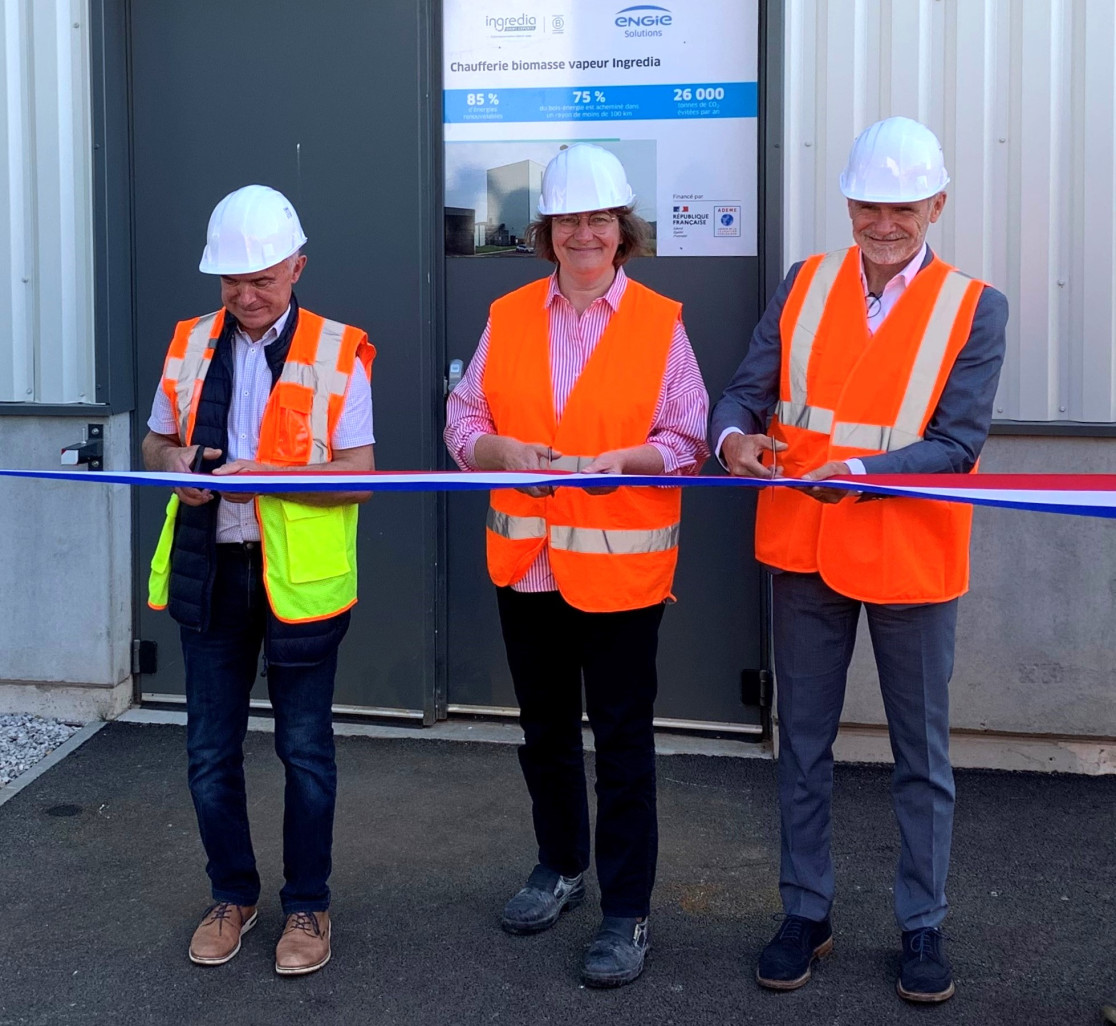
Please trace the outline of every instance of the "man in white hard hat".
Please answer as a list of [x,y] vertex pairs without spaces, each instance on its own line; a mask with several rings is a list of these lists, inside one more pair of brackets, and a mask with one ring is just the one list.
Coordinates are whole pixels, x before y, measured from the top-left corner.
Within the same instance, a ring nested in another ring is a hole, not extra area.
[[[670,592],[678,552],[681,488],[649,488],[497,490],[491,493],[487,524],[487,558],[524,734],[519,758],[531,799],[539,862],[504,907],[500,925],[511,934],[544,932],[585,898],[591,834],[582,745],[582,696],[596,745],[596,827],[594,847],[602,921],[582,960],[581,979],[591,987],[616,987],[639,978],[650,943],[649,917],[658,846],[653,718],[658,630]],[[620,160],[603,146],[577,144],[563,149],[548,163],[529,240],[538,256],[556,264],[554,273],[497,299],[468,370],[449,398],[445,441],[462,468],[490,470],[554,469],[633,474],[696,473],[708,455],[704,438],[709,400],[676,303],[628,278],[623,266],[644,249],[651,229],[634,212],[635,198]]]
[[[785,920],[758,960],[757,980],[768,989],[792,990],[809,980],[812,963],[834,946],[829,914],[834,897],[830,808],[835,740],[861,607],[866,611],[895,760],[893,802],[902,841],[893,902],[903,941],[899,996],[915,1002],[943,1002],[955,992],[940,926],[947,912],[946,891],[955,790],[948,754],[948,685],[952,671],[958,596],[967,589],[971,506],[905,499],[860,500],[844,490],[820,487],[765,489],[758,498],[755,554],[772,571],[782,849],[780,883]],[[855,140],[840,186],[848,201],[854,247],[812,257],[791,267],[756,328],[742,364],[713,411],[711,434],[714,450],[731,474],[753,476],[784,475],[818,481],[844,474],[972,473],[989,430],[1005,344],[1006,300],[1000,292],[953,269],[926,247],[926,229],[942,215],[948,181],[939,141],[925,125],[897,116],[872,125]]]
[[330,960],[329,886],[336,777],[331,709],[338,648],[356,600],[356,507],[368,494],[328,492],[278,496],[219,492],[220,476],[281,469],[367,471],[374,469],[370,370],[375,351],[363,330],[320,317],[299,306],[292,291],[306,264],[301,223],[290,201],[274,189],[252,184],[227,195],[212,212],[200,271],[220,277],[221,310],[177,324],[141,450],[148,470],[213,474],[193,488],[176,488],[152,565],[148,604],[167,609],[180,626],[186,673],[188,771],[214,902],[193,934],[188,955],[196,965],[223,965],[239,952],[242,935],[256,923],[260,883],[249,832],[242,748],[261,647],[275,722],[275,748],[285,767],[283,930],[276,949],[275,970],[284,976],[313,972]]

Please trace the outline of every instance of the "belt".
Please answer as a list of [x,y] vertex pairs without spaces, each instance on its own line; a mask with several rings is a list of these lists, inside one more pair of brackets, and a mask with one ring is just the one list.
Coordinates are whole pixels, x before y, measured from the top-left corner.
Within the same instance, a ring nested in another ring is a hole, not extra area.
[[256,540],[249,541],[218,543],[217,547],[219,551],[223,551],[229,554],[238,553],[251,553],[260,550],[260,541]]

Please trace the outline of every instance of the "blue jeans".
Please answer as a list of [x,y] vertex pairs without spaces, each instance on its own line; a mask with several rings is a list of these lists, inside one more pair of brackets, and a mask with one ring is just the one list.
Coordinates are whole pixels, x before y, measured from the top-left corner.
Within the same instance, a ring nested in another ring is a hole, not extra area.
[[[827,916],[834,897],[834,874],[830,848],[834,742],[837,731],[862,603],[831,590],[817,574],[784,572],[773,575],[773,623],[779,723],[778,773],[782,840],[780,886],[785,912],[818,921]],[[874,651],[895,764],[892,780],[892,802],[902,841],[894,889],[895,916],[902,931],[938,926],[947,914],[945,883],[949,865],[954,807],[954,782],[949,757],[948,687],[953,667],[957,600],[919,605],[864,605]]]
[[[243,742],[246,734],[250,695],[256,676],[268,615],[259,547],[219,546],[209,630],[180,629],[186,670],[188,779],[203,842],[214,900],[254,906],[259,900],[260,882],[250,836],[243,765]],[[284,914],[328,909],[333,822],[336,794],[336,769],[331,709],[337,658],[336,643],[324,659],[311,665],[267,665],[268,690],[274,713],[276,751],[285,768],[283,839],[285,884],[280,893]]]

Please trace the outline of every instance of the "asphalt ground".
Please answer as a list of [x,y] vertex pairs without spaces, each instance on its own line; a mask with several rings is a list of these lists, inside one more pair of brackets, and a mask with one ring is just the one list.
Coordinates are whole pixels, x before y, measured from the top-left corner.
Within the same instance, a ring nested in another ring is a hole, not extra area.
[[0,807],[0,1024],[13,1024],[443,1024],[825,1024],[1075,1024],[1100,1022],[1099,999],[1116,984],[1112,868],[1116,863],[1116,779],[960,771],[948,924],[958,995],[941,1007],[910,1007],[893,993],[899,951],[889,892],[899,843],[889,804],[889,772],[876,766],[837,768],[834,842],[839,894],[834,913],[836,948],[804,989],[783,995],[761,991],[753,981],[755,956],[776,927],[778,850],[773,765],[765,761],[683,755],[659,759],[661,860],[651,922],[653,948],[642,979],[610,993],[579,986],[579,959],[597,924],[596,893],[544,935],[511,938],[498,928],[498,912],[535,861],[528,805],[513,747],[440,741],[338,738],[340,791],[334,854],[333,961],[312,977],[280,978],[273,971],[273,945],[282,924],[279,907],[282,773],[268,734],[251,733],[245,747],[254,838],[265,887],[259,923],[234,961],[220,968],[196,968],[185,957],[190,934],[210,899],[186,781],[182,727],[110,724]]

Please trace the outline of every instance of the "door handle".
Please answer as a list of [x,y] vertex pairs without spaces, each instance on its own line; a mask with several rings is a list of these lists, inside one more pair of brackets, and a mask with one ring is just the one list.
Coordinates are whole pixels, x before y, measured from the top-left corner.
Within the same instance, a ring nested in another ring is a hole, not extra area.
[[449,394],[460,381],[463,376],[464,370],[464,362],[460,359],[452,359],[448,365],[447,373],[444,379],[444,396],[448,396]]

